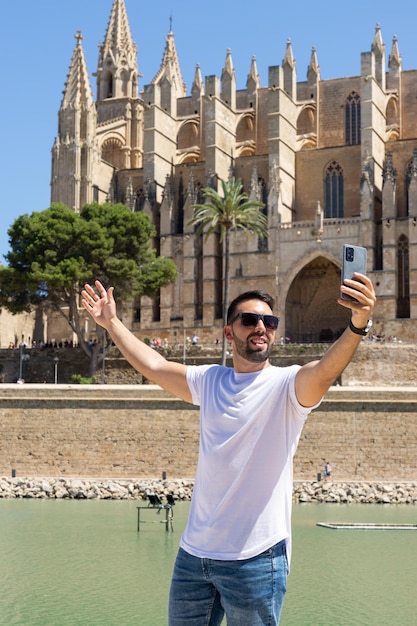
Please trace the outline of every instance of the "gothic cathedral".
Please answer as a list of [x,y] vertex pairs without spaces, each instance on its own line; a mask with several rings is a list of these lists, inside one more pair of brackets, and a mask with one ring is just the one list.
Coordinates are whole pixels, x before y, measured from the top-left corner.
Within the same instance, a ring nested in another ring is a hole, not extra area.
[[76,211],[88,202],[123,202],[133,211],[146,211],[157,229],[155,245],[159,254],[173,258],[180,273],[174,285],[161,289],[158,299],[141,298],[123,309],[124,322],[139,336],[156,335],[174,342],[178,333],[197,334],[203,342],[212,342],[221,334],[223,261],[221,243],[213,236],[206,241],[190,225],[193,204],[202,200],[200,190],[232,175],[242,180],[249,197],[263,201],[270,229],[267,241],[238,234],[231,239],[231,298],[248,289],[261,287],[275,297],[281,322],[278,333],[297,342],[333,340],[347,324],[346,311],[337,304],[343,242],[365,246],[368,253],[368,272],[376,287],[378,302],[374,320],[375,334],[413,340],[417,331],[417,70],[404,71],[396,37],[387,61],[380,26],[376,28],[370,51],[361,54],[361,75],[322,81],[316,51],[313,47],[306,81],[298,81],[291,42],[287,43],[282,65],[268,68],[268,86],[260,86],[255,57],[251,61],[245,89],[237,90],[231,51],[227,51],[221,76],[202,77],[198,64],[189,96],[184,85],[172,30],[167,35],[162,62],[152,81],[139,94],[137,52],[131,33],[124,0],[114,0],[104,41],[100,46],[94,102],[81,36],[78,32],[59,114],[59,128],[52,152],[51,201],[64,203]]

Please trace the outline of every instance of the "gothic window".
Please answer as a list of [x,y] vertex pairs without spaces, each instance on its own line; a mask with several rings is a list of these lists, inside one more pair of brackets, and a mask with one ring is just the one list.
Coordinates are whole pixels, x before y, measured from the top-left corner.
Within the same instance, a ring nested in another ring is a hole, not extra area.
[[170,82],[164,77],[160,82],[161,104],[161,108],[171,114],[171,105],[172,87]]
[[184,230],[184,207],[185,199],[184,186],[184,182],[181,174],[178,184],[178,200],[176,204],[176,210],[173,217],[174,221],[174,234],[183,234]]
[[401,235],[398,240],[397,245],[397,318],[410,318],[410,295],[409,272],[409,243],[407,237],[403,235]]
[[361,141],[361,116],[360,97],[357,92],[352,92],[347,98],[345,104],[345,127],[346,145],[358,145]]
[[[264,206],[260,211],[264,214],[267,219],[268,217],[268,192],[265,180],[261,176],[258,180],[258,185],[260,194],[260,201],[263,202]],[[267,237],[263,238],[258,238],[258,250],[262,252],[268,252],[268,241]]]
[[122,96],[124,97],[129,96],[128,90],[129,84],[129,73],[125,70],[123,70],[120,75],[121,83]]
[[339,164],[334,160],[327,168],[325,175],[325,218],[344,218],[344,185],[343,170]]
[[413,159],[409,161],[406,167],[405,174],[405,179],[406,201],[406,216],[410,215],[409,207],[410,201],[409,197],[410,193],[410,184],[415,174],[417,163],[417,155],[415,154]]
[[203,234],[199,235],[196,235],[194,242],[194,249],[195,261],[194,270],[195,274],[194,277],[195,281],[194,286],[194,317],[197,321],[203,319],[204,286],[204,269],[203,258],[204,254],[203,249]]
[[409,190],[411,179],[411,168],[412,164],[411,162],[407,165],[406,169],[405,178],[406,199],[406,215],[409,215]]
[[104,92],[103,97],[105,98],[109,98],[113,97],[113,76],[111,72],[107,72],[105,75],[104,80]]
[[155,322],[160,322],[161,320],[161,304],[160,291],[158,291],[156,295],[153,297],[152,302],[152,321]]

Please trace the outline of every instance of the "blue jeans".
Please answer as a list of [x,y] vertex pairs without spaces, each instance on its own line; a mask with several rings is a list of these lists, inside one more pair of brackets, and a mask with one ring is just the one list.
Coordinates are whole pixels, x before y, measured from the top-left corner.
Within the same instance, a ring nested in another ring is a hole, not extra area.
[[192,556],[180,548],[175,563],[171,586],[169,604],[169,626],[220,626],[225,614],[228,626],[255,626],[259,625],[278,626],[285,592],[288,567],[285,541],[282,541],[258,556],[244,560],[214,560]]

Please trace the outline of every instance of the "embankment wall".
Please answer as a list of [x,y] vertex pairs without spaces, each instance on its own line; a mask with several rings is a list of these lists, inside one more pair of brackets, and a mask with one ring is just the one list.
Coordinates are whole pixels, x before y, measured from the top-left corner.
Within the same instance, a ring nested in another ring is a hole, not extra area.
[[[45,476],[130,478],[135,477],[159,477],[165,472],[169,478],[193,478],[197,461],[199,420],[197,407],[179,401],[154,385],[30,385],[2,384],[0,388],[0,476]],[[294,479],[299,480],[314,480],[327,460],[333,465],[333,480],[360,480],[413,481],[417,479],[417,388],[405,387],[332,387],[320,407],[311,413],[303,431],[294,464]]]

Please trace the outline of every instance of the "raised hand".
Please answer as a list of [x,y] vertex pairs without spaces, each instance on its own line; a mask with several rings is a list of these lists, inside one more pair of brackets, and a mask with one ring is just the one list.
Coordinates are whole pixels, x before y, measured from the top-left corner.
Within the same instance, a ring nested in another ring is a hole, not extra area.
[[341,291],[346,294],[355,298],[355,301],[338,299],[338,303],[346,308],[352,309],[352,323],[359,328],[365,327],[367,321],[372,315],[376,300],[375,292],[372,282],[367,276],[355,272],[352,279],[346,279],[344,283],[341,287]]
[[114,288],[110,287],[106,292],[106,290],[100,281],[95,281],[96,291],[91,285],[86,284],[82,293],[82,305],[91,316],[97,324],[106,328],[111,321],[117,317],[116,312],[116,306],[113,294]]

